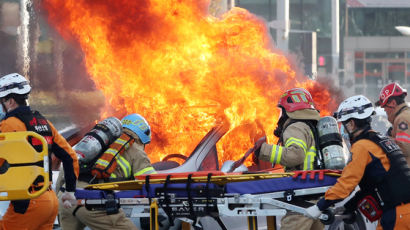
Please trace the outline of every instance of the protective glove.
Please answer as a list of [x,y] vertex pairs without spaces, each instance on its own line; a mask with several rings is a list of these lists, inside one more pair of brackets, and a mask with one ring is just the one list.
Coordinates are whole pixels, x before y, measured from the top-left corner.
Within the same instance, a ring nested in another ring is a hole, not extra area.
[[319,218],[319,217],[322,213],[319,209],[317,205],[314,205],[306,209],[306,214],[307,216],[315,219]]
[[263,143],[266,143],[266,136],[264,136],[260,138],[255,142],[253,149],[254,149],[254,154],[256,158],[258,158],[260,154],[261,147]]
[[63,204],[64,208],[69,208],[73,207],[73,205],[77,203],[76,196],[75,198],[74,192],[69,192],[65,191],[61,197],[61,200]]

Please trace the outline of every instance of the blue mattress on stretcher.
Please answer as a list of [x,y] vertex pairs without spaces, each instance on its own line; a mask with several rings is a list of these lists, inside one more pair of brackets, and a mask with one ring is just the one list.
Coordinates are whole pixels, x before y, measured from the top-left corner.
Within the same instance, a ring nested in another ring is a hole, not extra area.
[[[225,193],[250,194],[259,194],[268,193],[291,190],[331,186],[335,184],[338,177],[325,175],[321,180],[317,174],[314,179],[309,178],[303,179],[300,177],[295,178],[289,177],[256,180],[239,182],[230,182],[223,186],[210,183],[208,186],[209,189],[223,188]],[[159,189],[164,189],[164,184],[150,184],[148,187],[148,192],[146,186],[139,190],[114,191],[114,198],[128,198],[155,197],[155,192]],[[77,189],[75,196],[79,199],[101,199],[106,197],[109,191],[99,190],[93,190]],[[188,193],[187,184],[181,183],[177,183],[173,184],[171,183],[167,185],[167,190],[169,193],[173,193],[180,197],[186,197]],[[196,191],[206,189],[207,185],[206,183],[192,183],[190,186],[191,192],[191,196],[195,197]]]
[[313,188],[318,187],[331,186],[335,184],[338,177],[325,175],[322,180],[319,179],[319,175],[316,175],[314,179],[307,178],[302,180],[301,177],[294,178],[290,177],[275,178],[271,179],[260,180],[239,182],[233,182],[226,184],[226,193],[252,194],[256,194],[269,193],[283,191],[300,189]]

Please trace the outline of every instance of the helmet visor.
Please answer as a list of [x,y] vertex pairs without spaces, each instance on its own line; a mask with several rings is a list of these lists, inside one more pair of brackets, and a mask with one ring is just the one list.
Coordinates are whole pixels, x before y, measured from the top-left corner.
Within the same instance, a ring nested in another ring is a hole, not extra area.
[[360,114],[364,113],[365,109],[369,108],[373,106],[371,103],[369,103],[362,106],[358,107],[353,107],[352,109],[344,110],[337,112],[337,119],[339,120],[344,116],[352,113],[356,113],[356,111],[359,115]]

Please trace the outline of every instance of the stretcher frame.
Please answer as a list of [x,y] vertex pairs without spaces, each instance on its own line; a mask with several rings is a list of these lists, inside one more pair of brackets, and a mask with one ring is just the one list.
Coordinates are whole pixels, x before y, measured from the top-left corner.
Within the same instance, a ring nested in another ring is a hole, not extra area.
[[[323,195],[331,185],[318,187],[298,189],[258,194],[221,193],[211,197],[196,197],[182,196],[176,192],[167,192],[166,194],[159,192],[153,197],[119,198],[111,197],[107,199],[86,199],[81,201],[87,208],[92,209],[96,207],[105,207],[109,204],[119,207],[140,205],[139,212],[132,212],[130,217],[150,217],[151,229],[156,229],[155,224],[158,217],[158,210],[153,211],[152,207],[161,207],[171,221],[176,218],[183,219],[194,226],[199,217],[208,216],[219,218],[224,216],[239,217],[248,217],[248,229],[257,229],[256,217],[261,216],[267,216],[268,229],[276,229],[276,221],[272,217],[285,215],[288,211],[295,212],[306,215],[306,208],[314,203],[305,202],[303,205],[292,203],[295,199],[306,196],[317,198]],[[309,171],[302,174],[294,173],[257,174],[241,175],[216,175],[212,183],[223,185],[233,181],[237,182],[239,181],[260,180],[278,177],[296,177],[301,176],[308,180]],[[137,189],[143,189],[145,181],[141,180],[130,182],[122,182],[107,184],[90,185],[89,188],[108,189],[128,189],[133,186]],[[186,182],[186,178],[181,178],[174,174],[174,178],[168,178],[168,182],[172,180],[176,183]],[[191,181],[200,182],[206,182],[203,176],[191,177]],[[336,171],[328,171],[325,175],[332,176],[340,176],[340,172]],[[154,179],[149,182],[158,184],[165,183],[163,179]],[[330,218],[326,215],[321,215],[320,219],[325,221]],[[310,178],[317,176],[314,172],[320,172],[320,170],[314,170]],[[115,194],[114,190],[107,193]],[[210,180],[207,176],[208,184]]]

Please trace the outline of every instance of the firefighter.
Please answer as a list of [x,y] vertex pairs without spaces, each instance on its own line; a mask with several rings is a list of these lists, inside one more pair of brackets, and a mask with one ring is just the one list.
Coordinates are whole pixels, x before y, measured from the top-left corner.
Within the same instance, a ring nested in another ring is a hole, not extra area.
[[[67,189],[61,196],[61,203],[65,207],[69,208],[72,201],[76,201],[74,194],[76,185],[76,181],[79,171],[79,167],[76,153],[62,136],[58,132],[53,125],[38,112],[31,109],[27,102],[28,96],[31,90],[29,83],[26,78],[19,74],[13,73],[4,76],[0,78],[0,100],[2,109],[6,112],[5,118],[0,124],[0,132],[33,131],[43,136],[47,141],[49,152],[49,163],[51,159],[51,154],[53,154],[62,161],[67,183]],[[49,186],[48,190],[38,197],[30,200],[23,200],[11,201],[8,209],[2,218],[1,225],[2,229],[52,229],[58,212],[58,204],[57,197],[54,191]],[[37,178],[29,189],[31,191],[37,191],[42,188],[44,182],[42,178]],[[36,149],[41,147],[41,143],[33,138],[30,142]],[[51,169],[50,171],[50,181],[52,180]]]
[[[280,164],[285,167],[286,171],[303,170],[313,170],[316,154],[315,133],[317,122],[320,118],[319,112],[315,109],[313,100],[309,92],[302,88],[294,88],[285,92],[279,100],[278,106],[281,110],[281,114],[274,133],[279,139],[277,146],[265,143],[259,144],[260,138],[255,145],[255,155],[259,160],[269,161],[274,164]],[[281,229],[297,229],[301,230],[308,229],[323,229],[324,227],[320,221],[312,219],[296,213],[289,213],[281,219]]]
[[312,217],[316,218],[320,216],[321,212],[333,204],[347,198],[355,189],[358,184],[360,189],[355,195],[345,206],[347,212],[352,212],[358,207],[368,219],[372,221],[380,219],[379,225],[384,229],[409,229],[410,223],[410,170],[404,158],[398,145],[392,140],[379,134],[371,129],[371,117],[374,113],[374,108],[369,99],[362,95],[358,95],[346,99],[340,104],[337,114],[338,121],[341,122],[348,134],[352,145],[351,151],[352,155],[352,159],[343,170],[341,177],[336,181],[338,182],[326,192],[324,198],[320,199],[316,205],[312,206],[307,209],[307,214]]
[[407,94],[407,90],[403,88],[397,83],[390,83],[383,88],[380,93],[379,99],[376,103],[376,106],[382,107],[386,113],[389,121],[392,125],[392,127],[389,132],[388,132],[390,136],[394,138],[396,142],[400,147],[408,163],[410,166],[410,108],[406,102],[405,103],[405,98]]
[[[78,187],[83,188],[91,183],[102,183],[110,181],[132,180],[137,176],[144,174],[153,174],[157,172],[153,168],[147,155],[144,150],[146,145],[150,143],[151,139],[151,130],[149,125],[145,119],[139,114],[131,114],[126,116],[121,120],[123,128],[123,134],[109,146],[107,150],[99,157],[90,172],[90,176],[84,176],[80,175],[78,185]],[[89,211],[83,206],[78,206],[68,209],[59,208],[59,216],[60,224],[63,230],[72,230],[83,229],[87,226],[92,229],[105,229],[109,230],[116,229],[138,229],[130,219],[126,217],[123,210],[119,208],[118,213],[108,215],[106,211]],[[114,165],[115,167],[107,168],[107,165]],[[111,164],[110,163],[111,160],[115,160]]]

